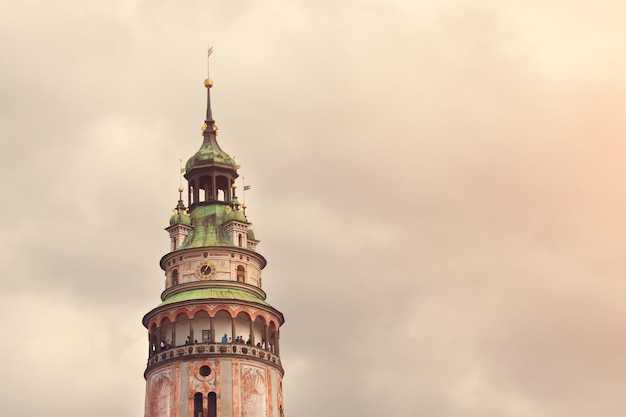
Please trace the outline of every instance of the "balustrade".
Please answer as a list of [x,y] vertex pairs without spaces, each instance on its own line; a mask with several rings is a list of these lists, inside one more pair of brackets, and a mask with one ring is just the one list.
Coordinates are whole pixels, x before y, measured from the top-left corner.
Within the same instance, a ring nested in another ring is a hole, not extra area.
[[267,349],[260,347],[243,344],[231,343],[200,343],[194,344],[171,347],[152,353],[148,360],[148,369],[153,365],[172,359],[185,356],[206,355],[230,355],[257,358],[270,363],[278,368],[282,371],[280,359],[277,355]]

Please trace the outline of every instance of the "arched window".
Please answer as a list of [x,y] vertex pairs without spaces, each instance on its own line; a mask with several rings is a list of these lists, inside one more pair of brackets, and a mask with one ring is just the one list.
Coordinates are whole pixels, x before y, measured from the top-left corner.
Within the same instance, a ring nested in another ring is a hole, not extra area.
[[151,339],[150,350],[150,354],[153,355],[157,353],[157,349],[158,343],[157,338],[154,334]]
[[224,201],[230,201],[230,185],[229,180],[226,176],[218,175],[215,179],[215,185],[217,193],[217,200]]
[[179,274],[177,269],[174,269],[172,272],[172,285],[178,285],[179,281]]
[[237,266],[237,281],[240,282],[245,282],[245,269],[242,265],[238,265],[240,266]]
[[216,393],[211,391],[208,395],[208,408],[207,412],[208,416],[206,417],[217,417],[217,408]]
[[199,202],[204,202],[213,199],[212,194],[212,180],[211,176],[203,176],[198,179],[197,186],[199,190]]
[[238,234],[238,244],[241,248],[243,245],[243,238],[242,234]]
[[202,393],[198,393],[200,392],[194,394],[194,412],[193,417],[203,417],[203,402]]

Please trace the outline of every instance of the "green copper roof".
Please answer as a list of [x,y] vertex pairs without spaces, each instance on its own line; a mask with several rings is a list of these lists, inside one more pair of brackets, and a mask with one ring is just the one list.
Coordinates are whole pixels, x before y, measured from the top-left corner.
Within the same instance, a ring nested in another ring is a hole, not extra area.
[[217,142],[215,134],[212,132],[205,134],[203,142],[200,149],[188,160],[185,166],[186,171],[188,172],[196,168],[202,167],[219,166],[235,170],[237,166],[234,160],[225,152],[221,149]]
[[183,213],[178,212],[178,213],[173,214],[170,218],[169,223],[171,225],[178,224],[178,223],[186,225],[191,225],[191,220],[189,216]]
[[190,215],[193,228],[179,249],[204,247],[207,246],[235,246],[226,232],[221,225],[231,219],[242,221],[247,221],[242,211],[232,210],[229,206],[218,204],[212,204],[194,207]]
[[224,223],[230,220],[236,220],[242,222],[247,222],[247,219],[242,210],[230,210],[230,212],[225,213],[224,219]]
[[230,299],[247,301],[269,306],[269,304],[255,295],[243,290],[220,288],[205,288],[201,289],[195,289],[175,294],[163,301],[159,306],[169,305],[173,303],[192,300],[209,299]]

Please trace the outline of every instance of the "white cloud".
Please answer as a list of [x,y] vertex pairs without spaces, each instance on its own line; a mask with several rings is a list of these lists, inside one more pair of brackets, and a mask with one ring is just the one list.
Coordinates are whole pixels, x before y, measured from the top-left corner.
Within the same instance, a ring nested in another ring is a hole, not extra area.
[[236,157],[252,190],[246,196],[248,213],[269,263],[264,282],[269,301],[286,314],[287,323],[281,333],[287,415],[490,416],[623,416],[621,393],[626,374],[623,357],[625,212],[623,123],[624,7],[620,2],[511,2],[450,0],[443,2],[218,2],[71,2],[62,7],[39,1],[13,3],[0,18],[0,45],[3,50],[0,159],[3,174],[0,245],[3,299],[0,308],[8,320],[1,364],[7,376],[2,401],[11,416],[37,415],[42,401],[49,416],[136,415],[143,409],[145,353],[141,315],[158,303],[163,277],[157,262],[169,246],[163,228],[178,197],[178,158],[185,160],[199,147],[204,108],[205,47],[212,44],[213,103],[223,149]]

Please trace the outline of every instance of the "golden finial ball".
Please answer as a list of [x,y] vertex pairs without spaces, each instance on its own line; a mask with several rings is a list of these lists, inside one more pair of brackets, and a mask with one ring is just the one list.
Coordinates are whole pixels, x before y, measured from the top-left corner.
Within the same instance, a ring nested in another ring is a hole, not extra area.
[[204,80],[204,86],[207,88],[211,88],[213,85],[213,80],[209,78],[208,78]]
[[183,192],[184,188],[183,190],[183,187],[179,187],[178,190],[179,192]]
[[242,207],[244,209],[248,208],[247,207],[247,205],[246,204],[242,204],[241,208]]

